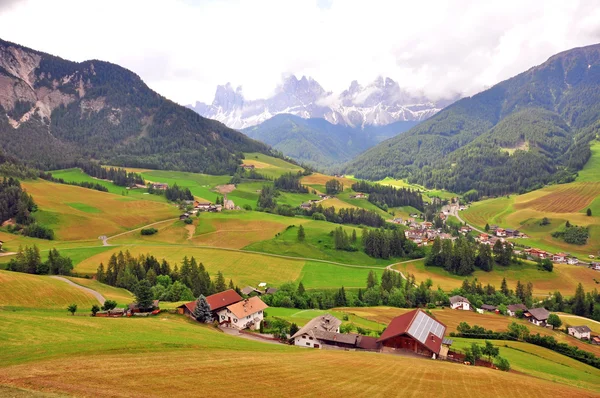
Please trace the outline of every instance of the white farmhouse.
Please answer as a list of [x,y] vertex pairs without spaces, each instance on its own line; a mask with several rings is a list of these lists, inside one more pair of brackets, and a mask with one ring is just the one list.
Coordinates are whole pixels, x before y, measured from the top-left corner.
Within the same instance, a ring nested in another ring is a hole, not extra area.
[[585,326],[578,326],[568,327],[568,334],[577,338],[580,339],[590,340],[591,338],[591,331],[589,327],[584,325]]
[[321,348],[322,342],[318,339],[318,335],[323,332],[334,333],[339,333],[339,328],[342,323],[339,319],[329,314],[324,314],[326,315],[318,316],[310,321],[291,337],[294,341],[294,345],[312,348]]
[[461,296],[456,295],[449,298],[450,303],[450,307],[453,309],[464,310],[468,311],[471,310],[471,305],[470,301],[466,298]]
[[217,313],[219,322],[221,324],[238,329],[244,329],[248,328],[258,330],[264,317],[264,309],[269,308],[259,297],[255,296],[230,305],[221,310]]

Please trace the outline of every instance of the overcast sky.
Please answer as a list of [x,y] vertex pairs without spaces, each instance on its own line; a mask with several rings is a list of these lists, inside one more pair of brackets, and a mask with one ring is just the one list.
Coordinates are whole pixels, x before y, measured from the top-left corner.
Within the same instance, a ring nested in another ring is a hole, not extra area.
[[455,93],[472,94],[545,61],[552,54],[571,48],[600,42],[600,0],[520,1],[458,0],[454,1],[310,0],[138,0],[0,0],[0,38],[73,60],[101,59],[116,63],[136,72],[156,91],[184,105],[199,100],[211,103],[217,84],[231,82],[234,86],[241,85],[246,98],[262,98],[273,92],[284,76],[291,74],[313,76],[326,90],[343,91],[353,79],[365,85],[380,75],[390,77],[411,92],[421,92],[434,99],[450,96]]

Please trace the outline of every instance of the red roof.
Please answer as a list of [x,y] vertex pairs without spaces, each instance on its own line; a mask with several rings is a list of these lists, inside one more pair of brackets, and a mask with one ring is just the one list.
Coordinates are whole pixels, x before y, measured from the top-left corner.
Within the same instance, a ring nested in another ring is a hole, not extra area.
[[416,309],[393,319],[388,326],[377,342],[380,343],[391,338],[405,334],[416,340],[436,354],[439,354],[446,326],[420,310]]
[[[243,300],[243,299],[235,290],[229,289],[229,290],[206,297],[207,302],[209,305],[212,311],[215,311],[233,304]],[[178,308],[185,307],[191,312],[195,311],[196,303],[196,299],[195,301],[189,302],[179,306]]]
[[206,297],[206,299],[212,311],[216,311],[217,310],[238,302],[244,300],[234,289],[229,289],[229,290]]

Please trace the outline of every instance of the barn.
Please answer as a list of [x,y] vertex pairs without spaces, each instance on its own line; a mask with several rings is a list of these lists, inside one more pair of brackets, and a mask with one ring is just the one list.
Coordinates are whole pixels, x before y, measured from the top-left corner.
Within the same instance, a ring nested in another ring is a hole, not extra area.
[[444,339],[444,334],[446,330],[446,326],[419,309],[416,309],[393,319],[377,341],[382,347],[382,352],[392,352],[405,351],[433,358],[441,357],[445,358],[447,354],[449,341]]
[[[208,296],[206,300],[210,307],[214,318],[217,316],[217,312],[223,309],[232,304],[242,301],[243,299],[235,290],[231,289],[225,291]],[[192,301],[181,305],[177,307],[178,313],[191,317],[194,310],[196,306],[196,301]]]

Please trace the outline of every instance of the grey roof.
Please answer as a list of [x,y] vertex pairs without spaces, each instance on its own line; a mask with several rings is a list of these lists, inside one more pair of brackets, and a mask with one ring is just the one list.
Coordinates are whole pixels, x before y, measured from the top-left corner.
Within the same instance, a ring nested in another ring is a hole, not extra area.
[[330,342],[338,342],[340,343],[356,345],[359,335],[355,334],[345,334],[341,333],[324,331],[320,330],[314,330],[314,337],[320,340]]
[[453,342],[454,341],[448,338],[443,338],[442,343],[442,344],[447,345],[452,345]]
[[430,332],[442,340],[445,330],[445,326],[423,312],[419,311],[417,314],[408,331],[409,334],[423,344],[424,344]]
[[247,295],[248,295],[254,292],[258,293],[262,293],[260,291],[255,288],[251,286],[247,286],[241,290],[242,294]]
[[544,321],[547,320],[550,313],[549,311],[542,307],[538,308],[533,308],[528,310],[529,313],[536,319],[540,321]]
[[450,303],[453,304],[463,302],[469,303],[470,304],[469,300],[467,298],[457,295],[449,298]]
[[515,312],[519,310],[523,311],[527,311],[527,307],[523,304],[512,304],[507,306],[507,309],[512,312]]
[[492,311],[497,309],[497,307],[493,305],[484,304],[480,307],[485,310],[488,310]]
[[573,329],[577,331],[579,333],[590,333],[591,331],[591,330],[588,326],[584,325],[582,326],[575,326],[569,327],[569,329]]
[[330,314],[325,314],[314,318],[310,321],[291,337],[293,338],[306,334],[316,337],[314,333],[316,331],[332,332],[336,332],[339,327],[343,322]]

